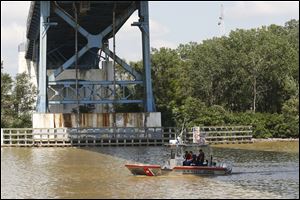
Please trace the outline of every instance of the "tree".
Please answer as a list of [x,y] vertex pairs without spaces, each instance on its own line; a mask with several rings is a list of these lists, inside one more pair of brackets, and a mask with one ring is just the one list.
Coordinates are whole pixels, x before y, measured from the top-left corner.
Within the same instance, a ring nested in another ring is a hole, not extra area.
[[286,127],[286,129],[284,129],[284,135],[286,135],[288,137],[299,137],[299,96],[297,97],[293,97],[284,103],[282,111],[283,113],[284,120]]
[[28,112],[34,110],[35,108],[35,104],[34,106],[36,94],[36,87],[30,81],[30,77],[25,73],[20,73],[22,74],[17,74],[15,80],[15,85],[13,95],[14,108],[16,113],[20,114],[24,112]]
[[1,128],[8,127],[10,127],[12,123],[13,119],[12,110],[12,91],[13,81],[9,74],[5,73],[2,73],[2,70],[1,73]]
[[[283,26],[273,25],[247,30],[238,29],[230,33],[228,37],[214,38],[202,41],[201,43],[191,42],[187,44],[180,44],[177,49],[162,48],[158,49],[152,49],[152,69],[153,89],[157,110],[162,112],[163,126],[170,126],[217,125],[227,124],[236,125],[252,124],[255,128],[254,132],[257,137],[284,136],[295,134],[299,134],[299,130],[295,127],[297,116],[295,110],[299,93],[299,20],[290,20]],[[142,68],[140,62],[135,65],[137,70]]]
[[152,57],[151,55],[152,69],[153,90],[156,106],[158,111],[162,113],[163,125],[166,126],[171,126],[175,125],[172,116],[173,116],[172,111],[174,105],[180,105],[181,101],[185,96],[177,93],[180,93],[179,89],[181,89],[184,83],[180,80],[184,79],[184,73],[181,74],[177,72],[184,72],[184,66],[181,61],[177,51],[169,48],[161,48],[159,49],[152,49]]
[[30,81],[30,77],[26,73],[18,74],[17,75],[14,82],[12,78],[11,78],[9,74],[4,73],[3,74],[1,70],[1,128],[8,128],[10,127],[15,128],[21,128],[25,127],[27,128],[32,126],[31,115],[32,111],[35,109],[36,89],[34,85]]

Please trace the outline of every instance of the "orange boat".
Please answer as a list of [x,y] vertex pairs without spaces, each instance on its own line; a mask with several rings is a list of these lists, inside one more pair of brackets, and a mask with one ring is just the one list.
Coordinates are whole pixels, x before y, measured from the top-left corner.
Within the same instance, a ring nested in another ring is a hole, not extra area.
[[133,175],[140,175],[153,176],[157,176],[164,175],[173,170],[166,169],[162,169],[160,165],[152,165],[134,164],[128,164],[124,166],[126,167],[130,170]]
[[226,175],[231,174],[231,167],[225,166],[174,166],[176,167],[170,169],[168,168],[163,168],[159,165],[153,165],[133,164],[128,164],[124,166],[126,167],[130,170],[133,175],[157,176],[163,175],[167,175],[172,172],[173,174],[175,173],[186,174],[207,175]]
[[[169,173],[176,174],[184,174],[207,175],[226,175],[231,174],[232,169],[231,165],[227,164],[224,162],[213,162],[211,155],[209,162],[208,160],[201,166],[182,166],[184,160],[182,156],[182,147],[179,152],[178,149],[179,147],[188,146],[186,145],[167,145],[171,147],[171,157],[168,161],[163,167],[159,165],[136,164],[126,164],[125,166],[134,175],[157,176],[171,174]],[[206,147],[210,147],[207,145],[201,145],[200,148]]]

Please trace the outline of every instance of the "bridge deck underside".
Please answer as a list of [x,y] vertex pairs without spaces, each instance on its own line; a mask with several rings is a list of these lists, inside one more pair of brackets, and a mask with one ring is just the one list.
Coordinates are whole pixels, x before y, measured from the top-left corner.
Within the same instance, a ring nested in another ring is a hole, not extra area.
[[[95,35],[101,32],[106,28],[111,25],[112,25],[114,4],[116,3],[116,8],[115,13],[117,18],[121,16],[126,12],[133,9],[136,10],[138,4],[133,1],[90,1],[90,8],[88,11],[80,13],[79,9],[78,22],[83,29],[87,30],[91,34]],[[55,49],[58,48],[63,57],[68,58],[74,54],[74,45],[75,37],[74,28],[72,27],[65,21],[54,12],[54,9],[59,6],[61,8],[69,15],[74,18],[73,1],[57,1],[57,4],[51,1],[50,16],[50,22],[56,22],[58,25],[51,26],[47,32],[47,44],[47,51],[50,52]],[[26,58],[32,59],[34,48],[33,48],[35,40],[38,40],[39,33],[40,11],[39,13],[40,5],[39,1],[34,1],[31,6],[27,24],[27,37],[29,41],[26,53]],[[87,42],[85,37],[78,33],[78,43],[79,49],[84,46]],[[111,31],[102,39],[108,39],[112,37],[112,31]],[[75,1],[78,8],[79,8],[79,1]],[[117,27],[117,32],[123,24]]]

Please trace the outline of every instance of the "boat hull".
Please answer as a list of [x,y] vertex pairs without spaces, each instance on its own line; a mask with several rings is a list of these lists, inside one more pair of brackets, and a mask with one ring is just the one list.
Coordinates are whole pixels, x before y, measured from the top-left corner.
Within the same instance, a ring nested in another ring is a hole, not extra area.
[[177,166],[172,169],[162,169],[160,165],[145,165],[131,164],[129,165],[125,165],[130,171],[133,175],[137,175],[154,176],[166,175],[171,172],[183,174],[187,174],[206,175],[227,175],[231,173],[231,169],[222,167],[210,166]]
[[162,175],[162,170],[160,165],[145,165],[130,164],[124,166],[126,167],[130,170],[133,175],[140,175],[153,176],[157,176]]
[[173,171],[177,173],[188,174],[206,175],[226,175],[231,173],[231,169],[220,167],[201,166],[200,166],[177,166],[173,168]]

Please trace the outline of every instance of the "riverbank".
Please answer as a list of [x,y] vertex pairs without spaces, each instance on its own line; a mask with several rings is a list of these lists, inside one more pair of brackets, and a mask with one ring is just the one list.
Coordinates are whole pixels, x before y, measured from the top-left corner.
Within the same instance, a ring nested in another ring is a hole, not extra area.
[[292,142],[298,141],[299,143],[299,138],[252,138],[252,141],[255,142],[281,142],[279,141],[285,142],[294,141]]
[[280,152],[295,153],[299,153],[299,140],[277,140],[273,139],[273,140],[264,139],[260,139],[252,143],[240,144],[223,144],[211,145],[214,147],[219,148],[217,147],[232,149],[242,149],[260,151],[269,151]]

